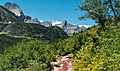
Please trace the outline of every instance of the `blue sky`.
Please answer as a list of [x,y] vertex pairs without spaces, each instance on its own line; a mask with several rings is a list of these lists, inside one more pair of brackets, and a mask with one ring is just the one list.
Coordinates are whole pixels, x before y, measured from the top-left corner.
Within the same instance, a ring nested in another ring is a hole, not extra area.
[[77,6],[80,2],[80,0],[33,0],[35,1],[31,0],[0,0],[0,5],[3,5],[7,2],[16,3],[20,6],[23,11],[25,15],[28,15],[32,17],[33,18],[37,18],[41,20],[48,21],[56,21],[54,20],[61,21],[66,20],[70,23],[81,25],[93,25],[95,24],[94,21],[90,20],[82,20],[84,21],[78,20],[78,17],[84,14],[84,12],[74,10],[78,7]]

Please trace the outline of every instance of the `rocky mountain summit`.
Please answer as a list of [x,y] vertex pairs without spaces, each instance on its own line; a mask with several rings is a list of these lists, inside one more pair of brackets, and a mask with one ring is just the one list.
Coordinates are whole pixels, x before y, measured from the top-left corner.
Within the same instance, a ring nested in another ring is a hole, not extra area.
[[37,18],[33,19],[29,16],[26,16],[24,22],[27,23],[31,23],[40,24],[40,22]]
[[16,22],[20,22],[19,17],[15,15],[15,14],[10,11],[2,6],[0,6],[0,23],[7,23]]
[[25,15],[20,7],[20,6],[15,3],[6,2],[4,5],[4,7],[8,9],[8,10],[12,12],[17,16],[18,16],[21,21],[27,23],[40,23],[38,19],[37,18],[33,19],[29,16]]
[[25,17],[25,16],[20,7],[18,7],[20,6],[15,3],[12,3],[8,2],[6,3],[5,3],[4,7],[8,9],[8,10],[12,12],[17,16],[18,16],[21,21],[24,21]]
[[6,8],[14,13],[16,14],[14,15],[21,16],[23,14],[22,10],[20,8],[17,4],[13,3],[13,4],[9,2],[8,2],[6,3],[5,3],[4,7]]
[[87,29],[87,28],[83,26],[81,27],[80,27],[77,25],[73,25],[69,23],[68,24],[66,20],[62,22],[63,23],[57,24],[55,25],[58,26],[64,30],[68,35],[73,35],[75,33],[79,32],[79,31]]
[[48,21],[45,21],[40,23],[46,27],[51,27],[52,25],[52,23]]

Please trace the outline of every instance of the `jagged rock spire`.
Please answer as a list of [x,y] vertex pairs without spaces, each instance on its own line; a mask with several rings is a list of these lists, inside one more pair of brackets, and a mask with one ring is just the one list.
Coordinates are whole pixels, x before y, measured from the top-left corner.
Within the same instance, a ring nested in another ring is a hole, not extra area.
[[8,10],[12,12],[17,16],[21,19],[20,20],[24,21],[25,17],[25,16],[20,7],[18,7],[20,6],[15,3],[6,2],[4,5],[4,7],[8,9]]

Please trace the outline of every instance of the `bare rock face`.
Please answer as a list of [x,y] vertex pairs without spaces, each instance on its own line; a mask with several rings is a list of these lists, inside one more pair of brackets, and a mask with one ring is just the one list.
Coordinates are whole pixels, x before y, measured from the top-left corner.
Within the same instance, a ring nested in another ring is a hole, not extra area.
[[51,24],[53,23],[46,21],[40,23],[46,27],[49,27],[53,25]]
[[12,12],[17,16],[18,16],[21,21],[27,23],[35,23],[40,24],[39,20],[37,18],[33,19],[29,16],[25,16],[20,7],[18,7],[20,6],[15,3],[6,2],[4,6],[6,8],[10,11]]
[[16,4],[14,3],[6,2],[4,6],[6,8],[10,11],[14,13],[15,15],[19,17],[21,21],[24,21],[25,17],[25,16],[22,11],[20,7]]
[[79,32],[79,31],[87,29],[87,28],[83,26],[81,27],[80,27],[77,25],[73,25],[69,23],[68,24],[66,20],[62,22],[62,23],[54,25],[59,27],[66,32],[69,36],[73,35],[75,33]]
[[7,23],[14,22],[18,22],[21,21],[17,18],[20,18],[13,13],[7,9],[2,6],[0,6],[0,23]]
[[40,24],[40,22],[37,18],[33,19],[30,18],[32,17],[27,16],[29,17],[25,18],[24,22],[27,23],[31,23]]

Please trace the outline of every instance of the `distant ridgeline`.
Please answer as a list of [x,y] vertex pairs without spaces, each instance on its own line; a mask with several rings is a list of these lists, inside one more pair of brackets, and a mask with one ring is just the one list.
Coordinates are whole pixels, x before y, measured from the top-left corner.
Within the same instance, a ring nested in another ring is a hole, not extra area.
[[[67,21],[66,20],[60,23],[61,24],[57,23],[59,24],[56,23],[56,25],[52,25],[52,22],[45,21],[41,22],[36,18],[33,19],[29,16],[25,15],[19,6],[20,5],[18,5],[14,3],[6,2],[8,3],[5,3],[4,7],[0,6],[3,8],[8,9],[11,13],[9,14],[14,13],[11,15],[15,15],[13,16],[17,18],[17,20],[14,19],[16,18],[10,18],[12,19],[8,18],[9,19],[5,18],[2,18],[2,21],[6,20],[7,22],[11,23],[12,22],[16,22],[18,19],[20,22],[29,23],[34,23],[44,25],[46,27],[57,26],[61,28],[63,30],[69,35],[74,35],[72,34],[77,33],[82,30],[86,30],[84,29],[88,28],[84,26],[80,27],[78,25],[74,25],[67,23]],[[0,15],[3,16],[3,14]]]

